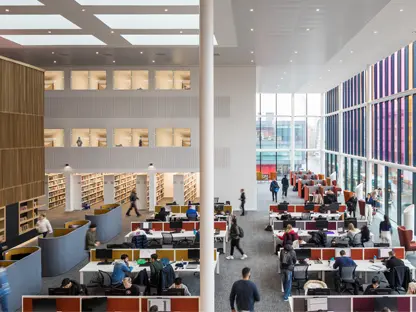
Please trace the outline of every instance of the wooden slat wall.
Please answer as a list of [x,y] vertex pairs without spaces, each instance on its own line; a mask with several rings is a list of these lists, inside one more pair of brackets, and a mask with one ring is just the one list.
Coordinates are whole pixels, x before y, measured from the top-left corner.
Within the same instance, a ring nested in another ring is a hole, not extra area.
[[44,125],[44,72],[38,69],[0,57],[0,206],[11,204],[24,200],[44,195],[44,174],[45,170],[43,133]]

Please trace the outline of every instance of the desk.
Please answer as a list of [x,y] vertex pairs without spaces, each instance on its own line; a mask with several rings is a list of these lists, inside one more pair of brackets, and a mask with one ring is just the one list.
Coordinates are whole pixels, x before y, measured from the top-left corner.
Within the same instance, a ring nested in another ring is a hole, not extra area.
[[[270,213],[269,214],[269,224],[272,225],[275,218],[280,220],[281,216],[286,214],[290,214],[293,218],[301,218],[303,213],[299,212],[280,213],[272,212]],[[327,214],[329,213],[324,213],[312,212],[311,215],[312,218],[323,217],[327,219],[332,220],[332,218],[335,218],[335,221],[339,219],[343,213],[333,213]]]
[[[99,262],[95,261],[91,261],[86,265],[79,271],[80,275],[80,283],[84,285],[84,273],[94,273],[100,270],[105,272],[112,273],[114,266],[113,264],[105,265],[98,265]],[[177,270],[175,267],[176,262],[170,262],[175,272],[175,275],[180,273],[186,273],[184,272],[191,273],[200,272],[200,265],[198,265],[196,269],[187,269],[186,267],[188,263],[187,261],[185,267]],[[133,268],[132,273],[138,273],[144,269],[150,272],[150,266],[145,267],[141,267],[134,261],[128,262]],[[219,253],[217,252],[216,260],[214,261],[216,269],[216,274],[219,274]]]
[[[172,233],[173,238],[177,240],[188,238],[192,238],[192,240],[195,236],[195,235],[193,231],[187,231],[179,233],[174,233],[167,231],[152,231],[151,234],[146,234],[147,239],[150,240],[150,239],[157,240],[162,240],[162,233]],[[226,252],[226,244],[228,241],[228,230],[221,230],[218,235],[214,235],[214,238],[222,238],[223,240],[223,251]],[[132,231],[125,235],[125,242],[129,242],[131,241],[131,237],[134,236],[135,232],[136,231]]]

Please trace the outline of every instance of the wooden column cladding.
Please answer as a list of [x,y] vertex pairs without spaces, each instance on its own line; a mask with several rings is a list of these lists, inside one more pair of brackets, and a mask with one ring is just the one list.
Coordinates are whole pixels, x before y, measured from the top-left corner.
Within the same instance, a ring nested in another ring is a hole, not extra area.
[[44,71],[35,67],[5,58],[0,56],[0,207],[43,195],[44,191],[45,166],[44,143]]

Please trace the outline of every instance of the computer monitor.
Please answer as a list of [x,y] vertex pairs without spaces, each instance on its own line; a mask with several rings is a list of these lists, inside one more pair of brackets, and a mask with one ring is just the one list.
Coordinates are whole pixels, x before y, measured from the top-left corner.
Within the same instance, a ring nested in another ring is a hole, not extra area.
[[198,249],[188,249],[188,258],[194,260],[199,260],[200,258],[200,250]]
[[304,249],[297,249],[295,250],[297,259],[300,260],[304,260],[311,257],[311,249],[306,249],[306,248]]
[[321,230],[328,229],[328,221],[326,220],[318,220],[318,219],[314,222],[316,222],[316,228]]
[[49,288],[48,291],[48,295],[51,296],[69,296],[70,294],[70,288],[63,288],[59,287],[57,288]]
[[393,250],[390,248],[382,248],[378,250],[378,258],[380,259],[384,258],[388,258],[389,256],[389,252]]
[[374,300],[374,311],[380,311],[386,307],[387,308],[388,308],[393,312],[398,311],[397,300],[399,299],[396,297],[375,297]]
[[355,218],[348,218],[344,220],[344,228],[347,229],[349,224],[352,223],[356,229],[358,227],[357,223],[357,219]]
[[312,296],[329,296],[330,294],[330,289],[328,288],[309,288],[307,294],[307,295]]
[[323,196],[324,205],[329,205],[331,203],[331,199],[326,195]]
[[179,230],[181,230],[183,225],[182,220],[178,220],[180,221],[170,221],[170,229]]
[[152,224],[149,222],[142,222],[141,227],[141,229],[146,231],[147,230],[151,230],[152,228]]
[[347,257],[351,257],[351,249],[349,248],[335,248],[335,258],[337,258],[341,257],[340,253],[343,249],[345,252],[345,256]]
[[162,293],[163,296],[185,296],[185,290],[182,288],[171,288],[169,289],[163,290]]
[[315,204],[313,203],[306,203],[304,207],[304,210],[307,211],[313,211],[315,206]]
[[113,250],[111,249],[96,249],[96,258],[105,261],[101,263],[108,263],[109,265],[108,259],[112,260],[113,256]]
[[332,213],[337,213],[335,212],[339,211],[339,203],[337,202],[333,202],[335,203],[331,203],[328,207],[328,210]]
[[224,204],[218,203],[214,205],[214,209],[216,213],[225,211],[224,210]]
[[316,244],[312,243],[308,243],[304,244],[300,244],[299,247],[302,248],[313,248],[317,247]]
[[278,207],[278,211],[282,211],[283,212],[288,210],[288,203],[279,203],[277,209]]
[[374,247],[390,247],[390,244],[388,243],[374,243]]
[[376,288],[378,289],[374,289],[374,293],[377,295],[388,295],[392,294],[392,289],[390,288]]
[[283,223],[283,228],[287,228],[287,224],[288,226],[289,224],[293,227],[296,227],[296,220],[284,220]]

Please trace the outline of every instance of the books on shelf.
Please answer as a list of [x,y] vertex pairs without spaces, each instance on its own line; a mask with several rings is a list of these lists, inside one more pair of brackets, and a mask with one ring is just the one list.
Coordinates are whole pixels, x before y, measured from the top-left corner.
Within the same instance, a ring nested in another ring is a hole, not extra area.
[[156,203],[157,203],[165,197],[164,194],[164,173],[156,173]]
[[197,184],[196,174],[194,173],[188,173],[184,174],[184,183],[183,181],[184,187],[184,201],[185,205],[189,201],[195,201],[195,200],[197,196],[197,187],[196,182]]
[[114,198],[115,202],[119,203],[123,203],[128,201],[130,196],[131,191],[135,188],[136,188],[136,179],[137,175],[135,174],[131,174],[128,173],[124,174],[114,175]]
[[91,205],[104,201],[104,175],[100,173],[96,174],[89,174],[81,175],[81,197],[82,204],[87,203]]
[[39,210],[45,206],[39,203],[45,198],[43,196],[35,198],[19,202],[19,235],[21,235],[32,230],[36,228],[36,225],[39,214]]
[[66,202],[66,191],[65,178],[64,174],[60,173],[62,174],[51,174],[47,175],[48,183],[48,188],[47,193],[48,199],[48,203],[47,207],[49,210],[52,209],[64,206]]

